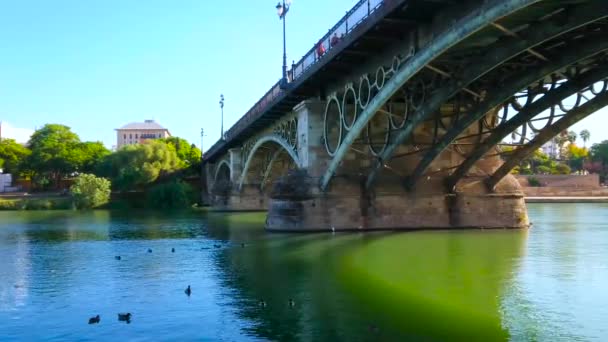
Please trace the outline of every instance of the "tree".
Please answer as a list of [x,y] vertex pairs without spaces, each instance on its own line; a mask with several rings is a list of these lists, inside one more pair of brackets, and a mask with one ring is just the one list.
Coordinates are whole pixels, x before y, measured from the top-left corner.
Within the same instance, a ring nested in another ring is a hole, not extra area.
[[576,142],[577,137],[578,137],[576,132],[572,131],[568,131],[567,134],[567,141],[571,143],[572,144]]
[[192,165],[200,161],[201,151],[194,144],[190,144],[187,140],[177,137],[171,137],[159,140],[170,145],[174,148],[179,159],[186,163],[188,165]]
[[571,168],[576,171],[581,171],[583,168],[584,162],[587,157],[589,153],[587,149],[579,147],[574,143],[569,145],[567,149],[566,156],[568,160],[568,163]]
[[191,207],[194,202],[195,192],[189,184],[179,180],[174,180],[168,183],[159,184],[152,187],[147,194],[149,207],[163,209],[182,209]]
[[603,166],[604,166],[608,165],[608,140],[605,140],[598,144],[594,144],[591,148],[591,154],[592,160],[596,161],[601,162]]
[[18,174],[21,170],[22,165],[26,158],[30,155],[31,151],[26,147],[18,143],[12,139],[0,139],[0,167],[7,173]]
[[98,169],[98,173],[111,179],[112,183],[117,190],[133,190],[139,188],[157,180],[160,175],[173,172],[186,166],[177,156],[176,152],[172,145],[160,141],[152,140],[145,143],[134,145],[126,145],[116,152],[108,155],[100,165]]
[[76,171],[83,158],[78,147],[81,143],[79,137],[66,126],[57,124],[48,124],[36,131],[31,137],[28,146],[31,152],[26,161],[26,167],[36,175],[51,179],[58,183],[61,178]]
[[110,190],[111,182],[104,178],[99,178],[91,174],[80,174],[70,189],[71,194],[73,197],[76,208],[81,209],[92,209],[108,203],[110,196]]
[[584,143],[584,147],[586,148],[586,143],[590,138],[591,135],[589,130],[585,129],[580,132],[580,136]]
[[91,173],[95,171],[106,156],[110,155],[110,151],[100,142],[82,142],[78,147],[82,159],[79,162],[79,172]]

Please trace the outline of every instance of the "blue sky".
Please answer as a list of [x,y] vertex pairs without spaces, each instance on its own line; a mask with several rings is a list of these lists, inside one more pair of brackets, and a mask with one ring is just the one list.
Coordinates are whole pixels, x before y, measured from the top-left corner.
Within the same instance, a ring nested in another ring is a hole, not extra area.
[[[282,27],[275,10],[276,0],[253,1],[153,0],[140,1],[136,0],[21,0],[0,2],[0,117],[5,135],[25,136],[29,131],[48,122],[67,124],[85,140],[101,140],[109,147],[115,144],[115,129],[129,122],[155,119],[174,134],[200,145],[200,127],[206,129],[205,148],[209,147],[220,136],[219,101],[220,92],[226,97],[225,114],[226,129],[250,108],[281,76],[282,52]],[[300,58],[349,9],[355,4],[357,0],[295,0],[287,18],[288,64]],[[574,129],[590,128],[593,142],[608,137],[603,131],[607,123],[605,115],[596,114]]]

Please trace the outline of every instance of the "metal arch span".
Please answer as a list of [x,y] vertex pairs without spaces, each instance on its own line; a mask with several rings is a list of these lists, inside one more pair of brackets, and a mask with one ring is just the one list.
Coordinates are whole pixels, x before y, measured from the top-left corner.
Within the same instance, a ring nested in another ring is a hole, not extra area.
[[567,114],[560,120],[553,124],[542,129],[536,137],[527,145],[515,151],[511,157],[493,174],[488,178],[485,182],[489,189],[493,190],[500,181],[516,166],[525,158],[550,140],[562,131],[590,115],[607,106],[608,106],[608,92],[599,95],[588,102],[573,110]]
[[608,67],[604,67],[597,69],[593,69],[574,79],[548,92],[539,99],[526,106],[515,116],[499,126],[486,138],[480,146],[475,149],[445,181],[446,190],[454,193],[456,185],[482,157],[505,138],[519,127],[526,124],[527,121],[547,110],[563,99],[567,98],[575,94],[587,85],[596,83],[608,77]]
[[328,169],[321,178],[320,189],[325,192],[338,167],[356,139],[383,104],[392,96],[413,76],[427,64],[441,55],[457,43],[493,22],[540,1],[541,0],[497,0],[488,3],[476,11],[463,18],[437,37],[424,49],[414,55],[386,84],[383,88],[370,102],[343,140],[330,163]]
[[219,162],[216,168],[213,181],[214,181],[214,185],[217,181],[217,178],[222,167],[222,166],[226,166],[231,173],[231,169],[230,164],[227,160],[223,159],[220,163]]
[[411,189],[435,159],[468,127],[480,119],[493,108],[497,107],[518,91],[541,79],[575,63],[608,49],[608,42],[600,43],[594,41],[590,41],[579,49],[569,50],[558,56],[550,63],[535,70],[526,70],[521,74],[514,77],[509,81],[501,85],[501,89],[484,101],[474,110],[468,115],[461,118],[456,125],[445,134],[441,139],[439,143],[433,145],[431,148],[424,156],[410,176],[406,180],[406,188]]
[[[462,77],[454,79],[432,96],[422,108],[418,111],[379,157],[377,162],[370,173],[366,185],[370,188],[385,162],[390,159],[396,149],[410,137],[418,125],[432,115],[447,101],[465,87],[513,57],[546,41],[582,26],[606,17],[608,13],[608,9],[604,1],[595,1],[587,5],[576,8],[571,14],[568,21],[560,25],[549,22],[539,24],[530,28],[528,35],[519,39],[511,39],[508,43],[500,41],[487,48],[492,54],[478,58],[470,63],[471,67],[463,73]],[[435,145],[426,155],[406,183],[406,187],[411,188],[437,155],[445,149],[452,140],[456,138],[455,133],[462,125],[468,122],[467,126],[512,95],[536,80],[524,73],[523,78],[501,86],[502,100],[492,102],[492,106],[482,106],[486,112],[467,116],[473,120],[459,120],[457,127],[450,131],[439,144]],[[564,63],[562,56],[558,56],[559,63],[552,63],[557,66]],[[553,67],[549,67],[546,73],[554,72]],[[535,77],[541,78],[547,74],[539,74]],[[576,63],[576,58],[567,64]],[[586,47],[593,48],[593,42]],[[508,95],[504,89],[512,92]],[[574,53],[569,51],[570,56]],[[578,53],[582,51],[574,51]]]
[[239,191],[241,190],[243,185],[252,160],[256,154],[257,150],[265,144],[271,142],[279,145],[281,149],[285,150],[298,167],[299,168],[301,167],[301,163],[299,158],[291,146],[285,140],[278,136],[274,135],[268,135],[270,136],[265,136],[256,141],[250,151],[244,166],[239,181],[238,187]]

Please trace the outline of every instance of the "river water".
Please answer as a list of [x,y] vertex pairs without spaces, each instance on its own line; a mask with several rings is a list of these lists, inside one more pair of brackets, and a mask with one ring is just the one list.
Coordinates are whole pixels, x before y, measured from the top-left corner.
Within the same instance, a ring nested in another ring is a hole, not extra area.
[[[183,340],[234,341],[278,340],[291,341],[467,340],[608,341],[608,204],[530,204],[531,231],[424,231],[405,233],[277,234],[264,233],[262,214],[179,214],[95,212],[0,212],[0,340]],[[118,312],[132,312],[131,323],[117,321]],[[101,323],[89,326],[88,319],[99,314]],[[192,295],[188,297],[183,290],[191,284]]]

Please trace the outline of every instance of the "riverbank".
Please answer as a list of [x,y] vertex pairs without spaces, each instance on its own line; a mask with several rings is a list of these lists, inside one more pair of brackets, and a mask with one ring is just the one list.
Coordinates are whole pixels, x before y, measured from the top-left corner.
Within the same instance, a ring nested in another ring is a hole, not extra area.
[[0,211],[30,210],[67,210],[73,208],[73,203],[71,198],[67,197],[54,197],[28,198],[16,197],[14,198],[0,198]]

